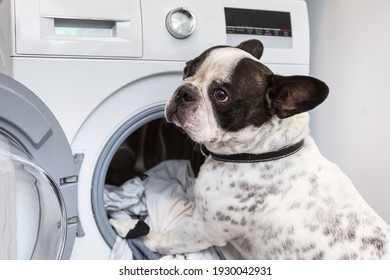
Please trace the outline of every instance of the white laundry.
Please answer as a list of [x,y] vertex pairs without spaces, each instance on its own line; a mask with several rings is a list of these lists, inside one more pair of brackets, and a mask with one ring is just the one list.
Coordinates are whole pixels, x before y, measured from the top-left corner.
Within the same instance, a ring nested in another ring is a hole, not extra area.
[[[123,210],[127,209],[128,201],[132,201],[137,205],[136,209],[143,208],[139,205],[144,203],[146,207],[148,215],[145,221],[149,226],[151,231],[165,232],[172,229],[180,223],[192,216],[194,208],[193,193],[193,186],[195,181],[195,177],[189,161],[185,160],[168,160],[161,163],[144,173],[149,176],[143,181],[139,178],[130,180],[120,187],[120,192],[116,191],[113,186],[108,186],[105,193],[105,203],[109,208],[110,222],[116,230],[119,236],[126,236],[127,232],[134,227],[136,222],[127,214],[133,211]],[[163,259],[185,259],[189,260],[230,258],[233,256],[225,246],[222,250],[219,248],[211,247],[199,252],[163,257]],[[111,259],[123,259],[128,258],[130,254],[123,242],[124,240],[118,237],[111,253]],[[126,203],[122,202],[118,198],[128,194],[132,198],[125,198]],[[134,193],[129,192],[133,189]],[[110,193],[114,191],[115,195]],[[143,198],[140,194],[144,194]]]
[[131,215],[142,216],[147,214],[146,205],[144,201],[144,183],[138,176],[122,184],[120,187],[108,185],[105,186],[104,197],[104,206],[108,213],[122,210]]
[[195,177],[189,161],[185,160],[169,160],[162,162],[147,172],[148,177],[145,181],[145,201],[148,208],[148,217],[146,221],[152,231],[165,232],[173,228],[187,218],[192,216],[194,208],[194,203],[192,199],[192,189],[195,181]]
[[126,240],[118,236],[110,254],[109,259],[112,260],[126,260],[133,259],[133,255],[131,250],[130,249]]
[[114,211],[110,213],[110,217],[109,221],[110,223],[114,228],[117,233],[120,237],[125,238],[127,234],[130,230],[134,228],[138,221],[138,219],[134,219],[128,215],[125,211],[118,211],[114,212]]

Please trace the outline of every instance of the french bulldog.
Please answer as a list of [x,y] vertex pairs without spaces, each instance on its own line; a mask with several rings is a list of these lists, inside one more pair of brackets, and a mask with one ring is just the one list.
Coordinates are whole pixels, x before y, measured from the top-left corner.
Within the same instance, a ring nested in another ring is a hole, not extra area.
[[245,259],[390,259],[390,227],[363,199],[347,176],[334,164],[323,157],[309,133],[309,111],[324,101],[329,93],[328,85],[316,78],[305,76],[283,76],[275,74],[259,60],[263,52],[263,44],[257,40],[248,40],[236,47],[218,46],[210,48],[186,64],[182,83],[175,90],[166,104],[165,113],[168,122],[172,122],[186,132],[190,138],[201,145],[208,156],[201,168],[194,187],[195,208],[193,216],[169,232],[152,232],[144,238],[144,244],[153,251],[165,254],[172,254],[198,251],[213,246],[223,246],[230,242],[237,248]]

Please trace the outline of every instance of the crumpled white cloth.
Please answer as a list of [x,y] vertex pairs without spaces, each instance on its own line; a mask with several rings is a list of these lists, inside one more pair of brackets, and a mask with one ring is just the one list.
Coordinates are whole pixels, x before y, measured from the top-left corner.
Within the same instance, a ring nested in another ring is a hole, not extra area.
[[107,211],[112,212],[121,210],[124,211],[130,215],[136,215],[141,216],[147,214],[147,210],[146,205],[144,201],[144,183],[138,176],[122,184],[120,187],[108,185],[105,186],[104,195],[104,206]]
[[[146,207],[148,215],[145,221],[150,227],[151,231],[163,232],[168,231],[192,216],[195,207],[193,199],[193,186],[195,182],[195,177],[189,161],[185,160],[169,160],[162,162],[146,172],[147,178],[143,181],[140,179],[133,179],[125,183],[126,186],[119,191],[120,195],[116,196],[107,194],[107,198],[115,198],[115,202],[106,202],[109,207],[110,222],[117,231],[119,236],[126,236],[127,232],[133,228],[136,222],[127,214],[135,209],[142,209],[143,203]],[[221,250],[220,248],[210,247],[210,248],[194,253],[166,256],[162,259],[191,259],[189,260],[231,258],[229,251],[225,247]],[[131,251],[126,248],[121,238],[118,238],[111,255],[111,259],[128,259]],[[116,199],[128,193],[132,198],[131,199],[125,198],[126,203],[120,201]],[[127,210],[129,204],[137,206],[131,206],[131,211]],[[107,191],[110,192],[113,188],[108,186]],[[133,189],[134,193],[130,194],[128,190]],[[136,185],[130,188],[130,184]]]
[[145,201],[148,211],[148,217],[146,221],[152,231],[165,232],[173,228],[187,218],[192,216],[195,205],[192,198],[193,194],[193,186],[195,182],[195,177],[189,161],[185,160],[169,160],[161,163],[151,169],[145,173],[149,176],[145,181]]

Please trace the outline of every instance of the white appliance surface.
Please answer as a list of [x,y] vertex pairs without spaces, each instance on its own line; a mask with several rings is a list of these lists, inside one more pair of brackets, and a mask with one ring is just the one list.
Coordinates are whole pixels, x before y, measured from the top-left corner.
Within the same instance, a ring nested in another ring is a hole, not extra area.
[[[251,38],[257,38],[266,41],[263,60],[271,69],[280,74],[309,74],[309,31],[307,10],[305,1],[277,0],[249,0],[181,1],[123,0],[119,1],[101,0],[97,1],[87,0],[5,0],[0,2],[0,71],[9,75],[33,91],[50,109],[62,127],[74,153],[84,154],[78,181],[78,202],[79,219],[83,230],[76,239],[71,258],[77,259],[107,259],[112,249],[103,238],[96,219],[106,219],[93,211],[96,167],[102,152],[115,134],[127,124],[143,114],[157,110],[161,118],[164,103],[181,79],[185,61],[197,56],[204,50],[215,45],[233,44]],[[234,13],[240,10],[275,12],[291,23],[289,28],[281,30],[260,28],[261,35],[253,35],[253,28],[241,30],[243,26],[237,26],[234,34],[227,34],[226,7]],[[174,38],[167,30],[165,23],[167,13],[180,6],[190,11],[196,20],[195,31],[185,39]],[[275,32],[284,32],[288,35],[275,36]]]

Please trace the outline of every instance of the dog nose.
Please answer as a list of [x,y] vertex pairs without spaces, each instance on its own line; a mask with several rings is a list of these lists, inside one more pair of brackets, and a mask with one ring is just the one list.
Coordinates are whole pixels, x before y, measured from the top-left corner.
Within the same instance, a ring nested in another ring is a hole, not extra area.
[[196,96],[193,89],[192,89],[187,86],[183,86],[179,88],[178,87],[175,97],[175,101],[178,103],[185,102],[185,103],[193,101],[196,99]]

